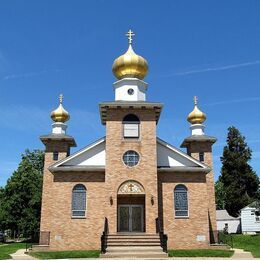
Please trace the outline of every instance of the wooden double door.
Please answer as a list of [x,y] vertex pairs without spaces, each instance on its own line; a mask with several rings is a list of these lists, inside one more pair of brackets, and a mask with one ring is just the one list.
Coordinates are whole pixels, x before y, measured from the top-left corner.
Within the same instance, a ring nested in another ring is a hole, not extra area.
[[121,232],[143,232],[144,230],[144,209],[143,205],[136,204],[132,205],[128,204],[121,204],[123,205],[118,205],[118,231]]

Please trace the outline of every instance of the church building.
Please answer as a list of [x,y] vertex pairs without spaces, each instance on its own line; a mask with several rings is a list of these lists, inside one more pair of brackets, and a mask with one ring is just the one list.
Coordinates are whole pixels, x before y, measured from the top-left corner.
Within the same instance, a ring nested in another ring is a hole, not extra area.
[[116,100],[99,103],[99,107],[101,122],[105,127],[105,136],[70,155],[70,148],[76,146],[75,138],[67,134],[67,122],[70,116],[63,106],[62,95],[58,108],[50,114],[53,121],[51,134],[40,136],[41,140],[45,146],[45,157],[40,232],[40,246],[46,250],[77,250],[100,249],[105,253],[108,248],[123,246],[156,246],[171,249],[184,249],[209,248],[214,241],[214,233],[216,229],[216,219],[214,185],[212,165],[212,146],[217,139],[204,133],[206,115],[198,109],[197,98],[194,98],[194,109],[188,116],[191,134],[185,138],[180,146],[182,150],[164,141],[157,136],[157,127],[163,107],[163,103],[147,101],[146,93],[149,85],[143,80],[148,72],[148,63],[143,57],[135,53],[132,46],[132,39],[133,33],[131,29],[127,34],[129,42],[128,50],[114,61],[112,70],[116,80],[113,86]]

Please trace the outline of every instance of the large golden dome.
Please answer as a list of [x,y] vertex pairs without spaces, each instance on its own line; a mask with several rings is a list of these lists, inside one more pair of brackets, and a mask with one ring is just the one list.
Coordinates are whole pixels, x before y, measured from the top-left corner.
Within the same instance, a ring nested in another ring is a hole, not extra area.
[[131,30],[126,34],[128,36],[129,42],[129,47],[127,51],[122,55],[116,59],[115,60],[112,67],[113,74],[114,74],[116,78],[120,79],[129,77],[131,78],[135,78],[142,79],[147,75],[148,71],[148,64],[146,60],[141,56],[137,55],[134,51],[132,47],[132,35],[134,35]]
[[58,108],[51,112],[51,117],[54,122],[61,122],[63,123],[69,120],[70,116],[68,112],[64,109],[62,105],[63,99],[63,95],[60,95],[59,100],[60,100],[60,104],[59,104]]
[[194,97],[194,105],[195,105],[193,110],[188,116],[187,120],[192,124],[202,124],[206,119],[206,114],[201,111],[197,106],[197,97]]

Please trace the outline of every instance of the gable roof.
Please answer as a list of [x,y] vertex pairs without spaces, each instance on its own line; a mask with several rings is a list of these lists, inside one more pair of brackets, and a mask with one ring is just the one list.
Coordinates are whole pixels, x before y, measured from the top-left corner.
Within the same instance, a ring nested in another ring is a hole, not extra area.
[[225,210],[216,210],[216,220],[223,220],[221,221],[226,220],[236,220],[241,218],[239,217],[235,218],[235,217],[229,215],[227,211]]
[[[64,159],[57,162],[50,166],[49,169],[51,172],[70,171],[105,171],[106,156],[106,152],[105,147],[106,138],[103,137],[75,153],[69,156]],[[161,172],[169,171],[173,172],[204,172],[206,173],[210,171],[209,167],[180,150],[157,137],[157,163],[158,171]]]
[[94,142],[75,153],[55,163],[49,167],[50,172],[63,171],[104,171],[105,167],[105,137],[103,137]]
[[255,209],[260,208],[260,202],[256,201],[251,202],[249,205],[248,205],[241,209],[240,211],[249,209],[252,210],[250,209]]
[[199,161],[185,153],[181,150],[173,146],[168,143],[157,137],[157,159],[158,171],[165,171],[186,172],[203,172],[208,173],[211,169],[203,163]]

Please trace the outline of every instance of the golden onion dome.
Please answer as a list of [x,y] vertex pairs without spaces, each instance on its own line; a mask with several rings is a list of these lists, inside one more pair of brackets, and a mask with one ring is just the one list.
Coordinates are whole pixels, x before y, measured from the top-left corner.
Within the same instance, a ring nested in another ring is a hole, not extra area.
[[193,110],[188,116],[187,120],[192,124],[202,124],[206,119],[206,114],[201,111],[197,106],[198,100],[196,96],[194,98],[194,105],[195,105]]
[[69,120],[70,116],[68,112],[64,109],[62,104],[63,100],[63,96],[62,93],[59,97],[60,104],[59,104],[58,108],[51,112],[51,117],[54,122],[61,122],[63,123]]
[[147,74],[148,72],[148,64],[146,60],[141,56],[136,54],[133,49],[132,46],[132,36],[134,36],[133,32],[130,29],[129,31],[126,35],[128,36],[129,43],[129,47],[127,51],[116,59],[115,60],[112,67],[113,74],[114,74],[116,78],[120,79],[128,77],[133,78],[143,79]]

